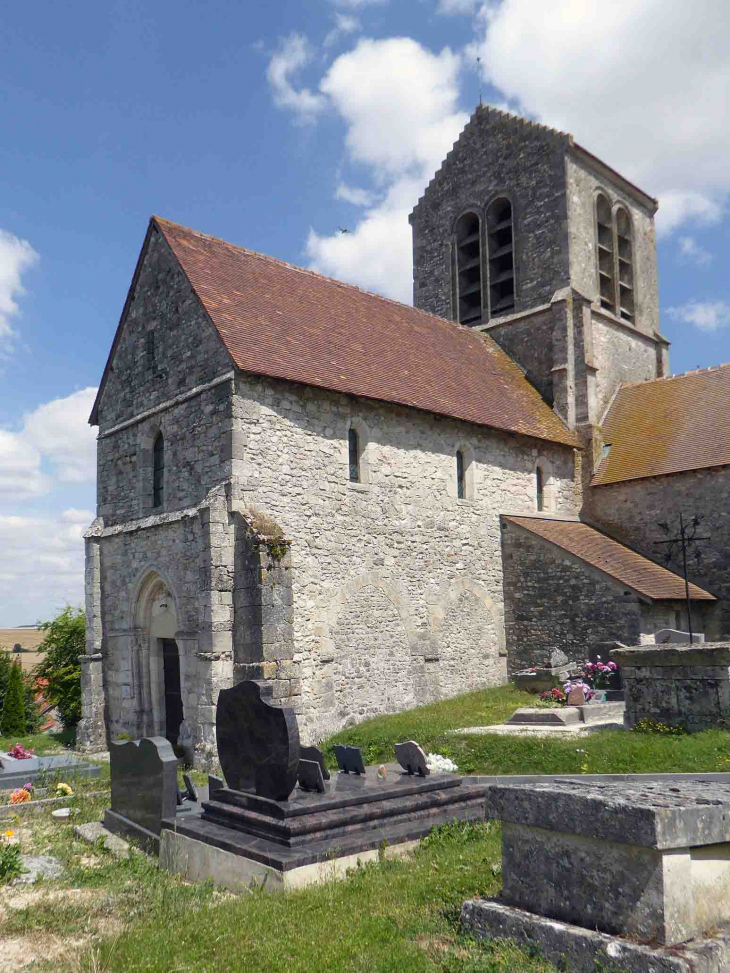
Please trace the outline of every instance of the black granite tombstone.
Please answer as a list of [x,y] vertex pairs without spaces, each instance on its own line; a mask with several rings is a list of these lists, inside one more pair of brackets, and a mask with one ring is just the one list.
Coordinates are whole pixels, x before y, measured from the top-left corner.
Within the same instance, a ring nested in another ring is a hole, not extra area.
[[396,757],[401,767],[410,775],[416,774],[422,777],[428,776],[430,772],[426,762],[426,755],[420,746],[414,741],[408,741],[395,744],[395,751]]
[[111,808],[105,813],[105,825],[111,831],[139,838],[143,843],[155,845],[155,841],[161,830],[161,819],[175,816],[178,795],[177,780],[178,761],[168,740],[162,737],[151,737],[138,741],[110,742]]
[[254,791],[257,795],[277,801],[286,801],[294,788],[297,778],[300,748],[298,726],[293,710],[273,705],[265,697],[272,698],[272,686],[264,681],[249,680],[221,691],[218,698],[216,723],[219,760],[229,788],[240,791]]
[[208,795],[210,800],[215,791],[222,789],[225,785],[224,780],[220,777],[208,774]]
[[325,766],[323,753],[317,746],[302,746],[300,749],[300,760],[316,761],[320,765],[322,776],[324,780],[330,780],[330,775],[329,771]]
[[198,802],[198,794],[195,785],[190,776],[185,772],[182,777],[186,787],[186,797],[187,801]]
[[298,780],[300,788],[306,791],[315,791],[319,793],[325,793],[325,785],[321,767],[318,761],[303,759],[299,759]]
[[352,772],[359,775],[365,775],[365,769],[360,748],[351,746],[339,745],[334,745],[333,749],[340,771],[346,773]]

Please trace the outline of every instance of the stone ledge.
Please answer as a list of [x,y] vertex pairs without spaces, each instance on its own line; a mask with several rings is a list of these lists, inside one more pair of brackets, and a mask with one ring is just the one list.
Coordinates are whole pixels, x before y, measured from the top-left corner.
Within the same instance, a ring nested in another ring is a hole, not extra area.
[[701,666],[730,666],[730,641],[709,643],[665,644],[649,646],[630,647],[610,650],[610,657],[622,667],[663,667],[684,666],[688,667]]
[[730,967],[730,928],[723,928],[715,936],[693,940],[674,947],[653,947],[637,944],[624,939],[544,917],[492,900],[466,900],[461,911],[462,929],[479,939],[512,939],[520,945],[537,946],[543,957],[558,967],[576,973],[595,973],[600,969],[630,973],[725,973]]

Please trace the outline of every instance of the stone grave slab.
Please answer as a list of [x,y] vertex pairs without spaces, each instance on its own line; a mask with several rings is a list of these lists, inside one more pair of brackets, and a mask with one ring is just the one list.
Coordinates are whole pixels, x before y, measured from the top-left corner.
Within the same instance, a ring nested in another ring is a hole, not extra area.
[[76,776],[94,777],[99,775],[99,767],[83,760],[73,754],[58,754],[19,760],[0,755],[0,761],[3,765],[0,769],[0,790],[14,789],[29,781],[33,784],[40,777],[47,776],[52,778],[57,775],[66,782],[72,783]]
[[664,644],[671,643],[680,644],[701,643],[705,642],[705,635],[702,633],[693,633],[691,640],[689,632],[667,628],[657,631],[654,636],[654,640],[656,644]]
[[581,722],[581,715],[578,707],[559,707],[549,708],[537,707],[533,708],[520,706],[506,722],[508,724],[528,725],[537,724],[568,725]]

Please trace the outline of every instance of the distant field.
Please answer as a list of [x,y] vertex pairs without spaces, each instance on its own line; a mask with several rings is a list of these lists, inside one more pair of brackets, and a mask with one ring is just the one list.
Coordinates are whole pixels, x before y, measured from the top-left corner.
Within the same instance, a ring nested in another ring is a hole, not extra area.
[[28,671],[40,661],[42,657],[36,650],[43,640],[44,633],[35,628],[26,628],[18,629],[8,628],[4,629],[0,628],[0,650],[11,652],[15,644],[20,644],[26,651],[13,656],[20,659],[24,671]]

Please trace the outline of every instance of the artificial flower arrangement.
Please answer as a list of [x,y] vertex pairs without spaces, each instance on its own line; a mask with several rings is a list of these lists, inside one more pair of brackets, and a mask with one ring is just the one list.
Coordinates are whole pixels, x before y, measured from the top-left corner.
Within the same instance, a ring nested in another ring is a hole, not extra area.
[[31,800],[32,796],[33,786],[29,781],[21,787],[12,791],[9,799],[11,804],[20,804]]
[[439,754],[433,753],[429,753],[426,757],[426,764],[430,771],[449,773],[453,773],[457,771],[458,767],[451,759]]
[[25,749],[20,743],[16,743],[13,748],[7,751],[8,755],[9,756],[19,760],[26,759],[30,759],[34,757],[35,753],[33,749]]
[[73,791],[71,787],[67,784],[62,782],[56,783],[55,791],[56,797],[69,796],[73,796]]
[[618,673],[618,667],[616,663],[612,661],[604,664],[601,660],[601,656],[597,656],[597,663],[592,663],[587,660],[585,660],[582,670],[583,678],[594,689],[602,689],[610,687]]

